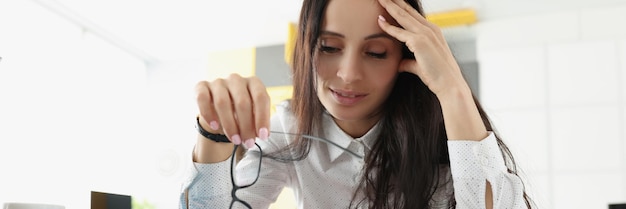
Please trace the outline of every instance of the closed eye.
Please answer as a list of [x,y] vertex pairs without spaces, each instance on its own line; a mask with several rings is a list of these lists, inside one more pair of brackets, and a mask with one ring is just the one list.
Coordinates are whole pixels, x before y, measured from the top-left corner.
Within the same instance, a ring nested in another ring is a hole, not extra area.
[[324,53],[334,53],[339,51],[341,49],[337,48],[328,46],[322,46],[324,45],[320,46],[320,51]]
[[385,59],[387,57],[387,53],[386,52],[382,53],[368,52],[366,52],[367,55],[372,57],[374,58],[381,59]]

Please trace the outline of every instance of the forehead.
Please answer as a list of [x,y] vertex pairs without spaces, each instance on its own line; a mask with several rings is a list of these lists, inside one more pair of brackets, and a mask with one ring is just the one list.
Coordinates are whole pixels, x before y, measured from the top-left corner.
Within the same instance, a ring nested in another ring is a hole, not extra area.
[[[384,11],[384,10],[377,0],[329,0],[328,2],[327,9],[331,8],[338,9],[348,9],[350,10],[345,10],[343,11],[347,13],[354,14],[365,13],[373,11],[376,12]],[[362,10],[356,10],[357,8]]]
[[383,15],[388,16],[387,12],[380,5],[377,0],[330,0],[326,8],[325,14],[323,18],[323,28],[327,30],[331,30],[339,32],[355,31],[362,31],[366,29],[382,31],[377,24],[378,15]]

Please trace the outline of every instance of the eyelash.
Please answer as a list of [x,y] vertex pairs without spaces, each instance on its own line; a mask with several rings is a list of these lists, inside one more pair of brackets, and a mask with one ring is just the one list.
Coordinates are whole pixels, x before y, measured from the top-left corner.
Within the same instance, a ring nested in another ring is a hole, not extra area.
[[340,51],[338,50],[340,49],[333,47],[325,46],[321,45],[323,46],[320,46],[320,51],[326,53],[332,53]]
[[[340,49],[333,47],[325,46],[321,45],[323,46],[320,46],[320,51],[324,53],[334,53],[339,51]],[[385,59],[387,55],[387,53],[386,52],[382,53],[366,52],[367,55],[377,59]]]
[[368,52],[366,54],[372,57],[379,59],[385,59],[387,55],[387,53],[386,52],[382,53],[378,53]]

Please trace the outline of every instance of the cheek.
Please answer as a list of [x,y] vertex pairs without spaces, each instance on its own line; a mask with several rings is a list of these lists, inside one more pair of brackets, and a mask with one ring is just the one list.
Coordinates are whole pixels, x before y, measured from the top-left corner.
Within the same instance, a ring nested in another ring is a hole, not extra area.
[[390,63],[382,66],[380,66],[372,72],[376,72],[371,75],[372,79],[374,80],[371,82],[375,82],[377,86],[381,89],[385,89],[385,91],[390,91],[390,89],[394,86],[395,80],[398,74],[398,64],[394,63]]
[[336,75],[336,72],[337,66],[334,59],[332,59],[327,57],[325,58],[320,58],[317,65],[316,69],[316,73],[318,78],[318,81],[328,79]]
[[372,68],[376,68],[375,69],[371,69],[372,75],[375,78],[381,80],[392,80],[399,71],[398,70],[399,64],[393,61],[383,63],[371,64]]

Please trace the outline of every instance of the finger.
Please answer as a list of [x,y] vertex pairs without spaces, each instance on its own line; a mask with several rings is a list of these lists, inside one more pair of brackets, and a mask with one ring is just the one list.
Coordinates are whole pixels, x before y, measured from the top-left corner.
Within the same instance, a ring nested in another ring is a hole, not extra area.
[[206,81],[202,81],[197,84],[195,89],[196,91],[196,99],[200,114],[200,120],[201,124],[209,124],[209,129],[204,130],[209,130],[213,133],[222,133],[219,129],[219,118],[216,113],[215,109],[213,106],[212,97],[209,88],[209,83]]
[[391,0],[395,3],[412,17],[420,23],[428,27],[433,30],[438,29],[439,27],[427,20],[425,16],[421,14],[414,8],[405,1],[403,0]]
[[435,34],[431,32],[426,32],[414,33],[400,28],[396,26],[392,25],[385,21],[383,17],[379,15],[379,25],[385,32],[394,37],[405,44],[411,52],[416,53],[418,49],[422,48],[426,44],[441,43]]
[[[406,11],[409,15],[417,20],[422,23],[424,23],[424,21],[420,21],[420,19],[425,20],[421,14],[414,8],[406,2],[403,0],[392,0],[395,4],[403,10]],[[388,1],[390,0],[386,0]]]
[[411,32],[390,24],[390,23],[386,21],[384,17],[381,15],[379,15],[378,23],[382,30],[400,41],[405,43],[409,40],[411,36]]
[[236,121],[234,117],[233,106],[230,93],[227,86],[226,81],[222,79],[219,79],[211,82],[210,87],[213,100],[213,104],[215,108],[217,114],[220,120],[219,122],[221,125],[224,132],[234,144],[241,144],[241,139]]
[[[414,8],[406,2],[402,0],[379,0],[387,2],[387,5],[395,5],[400,8],[411,16],[419,25],[412,27],[412,32],[419,32],[419,30],[427,31],[436,35],[438,41],[445,41],[440,27],[436,25],[427,20],[425,16],[421,14]],[[405,25],[400,24],[402,27],[407,28]],[[392,15],[390,11],[390,16],[391,14],[393,18],[393,13]]]
[[268,138],[269,134],[271,100],[264,85],[256,76],[250,79],[248,85],[248,89],[250,93],[254,107],[254,112],[255,126],[257,129],[257,135],[261,139],[265,140]]
[[422,25],[428,27],[426,28],[421,28],[424,29],[430,29],[430,31],[436,34],[440,42],[443,38],[443,34],[440,28],[436,25],[427,20],[425,16],[421,14],[414,8],[406,2],[403,0],[393,0],[393,2],[405,11],[418,22]]
[[406,10],[400,7],[397,3],[390,0],[379,0],[380,3],[386,10],[398,23],[403,28],[412,32],[419,32],[417,31],[429,29],[421,23]]
[[244,142],[247,148],[251,148],[254,144],[254,140],[256,136],[256,131],[254,125],[254,119],[252,109],[253,104],[248,89],[247,80],[236,74],[231,74],[228,79],[228,87],[233,104],[236,121],[242,142]]

